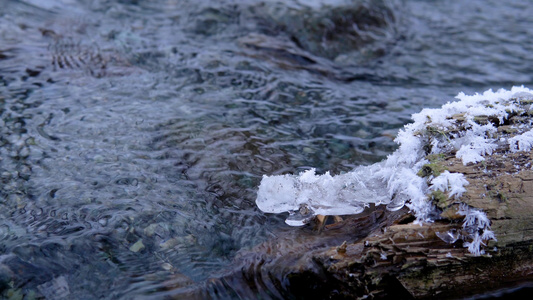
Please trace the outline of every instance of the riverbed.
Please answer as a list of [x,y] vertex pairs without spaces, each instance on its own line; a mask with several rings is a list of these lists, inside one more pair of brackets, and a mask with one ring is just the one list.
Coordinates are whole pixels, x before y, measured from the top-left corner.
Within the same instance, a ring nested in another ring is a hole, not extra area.
[[[471,93],[520,85],[533,86],[533,7],[526,1],[429,1],[415,0],[367,1],[336,0],[292,1],[134,0],[24,0],[5,0],[0,8],[0,285],[2,297],[73,299],[161,298],[171,290],[199,289],[206,281],[232,269],[235,256],[290,230],[310,234],[309,228],[287,228],[284,216],[264,214],[254,205],[261,175],[296,173],[315,167],[318,173],[337,174],[379,161],[395,150],[394,136],[423,107],[440,107],[460,92]],[[205,296],[218,297],[211,291],[205,291]]]

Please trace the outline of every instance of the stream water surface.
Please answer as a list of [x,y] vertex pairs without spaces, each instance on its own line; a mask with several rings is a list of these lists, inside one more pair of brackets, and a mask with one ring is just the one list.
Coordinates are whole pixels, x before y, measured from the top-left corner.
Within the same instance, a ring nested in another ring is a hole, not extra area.
[[[265,215],[255,207],[256,190],[263,174],[296,173],[312,167],[337,174],[358,165],[379,162],[395,149],[394,137],[398,129],[410,121],[410,115],[426,107],[439,107],[461,91],[470,93],[519,85],[533,86],[533,7],[529,1],[509,0],[430,1],[414,0],[369,1],[332,0],[244,1],[185,0],[1,0],[0,9],[0,285],[1,297],[69,299],[163,298],[163,291],[187,289],[230,269],[236,255],[286,231],[306,231],[285,226],[283,216]],[[205,296],[217,298],[217,294],[206,290]]]

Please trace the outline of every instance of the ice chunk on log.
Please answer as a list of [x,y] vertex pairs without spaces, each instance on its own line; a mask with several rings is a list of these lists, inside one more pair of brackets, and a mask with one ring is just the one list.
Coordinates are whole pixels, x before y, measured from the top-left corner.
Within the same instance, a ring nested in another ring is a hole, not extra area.
[[308,170],[297,175],[263,176],[259,189],[256,203],[260,210],[270,213],[276,213],[289,212],[288,224],[295,226],[306,224],[314,215],[342,215],[357,214],[363,211],[370,203],[381,204],[386,204],[390,202],[390,197],[385,184],[376,173],[378,168],[374,166],[362,166],[349,173],[333,176],[328,172],[322,175],[316,175],[315,169]]

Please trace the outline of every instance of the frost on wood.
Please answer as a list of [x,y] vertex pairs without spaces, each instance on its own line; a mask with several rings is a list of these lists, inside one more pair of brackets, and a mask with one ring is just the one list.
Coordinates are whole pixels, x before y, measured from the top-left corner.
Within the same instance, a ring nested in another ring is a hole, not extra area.
[[455,196],[455,198],[460,198],[463,193],[466,192],[465,186],[469,184],[465,178],[463,174],[457,173],[451,173],[448,171],[444,171],[442,174],[432,180],[431,183],[432,185],[430,189],[433,190],[439,190],[443,192],[449,192],[449,197]]
[[530,151],[533,147],[533,129],[523,134],[513,137],[508,140],[511,152],[526,151]]
[[463,243],[465,247],[467,247],[470,252],[475,255],[481,255],[485,253],[481,248],[481,245],[485,245],[484,241],[491,240],[496,240],[494,233],[490,229],[490,221],[484,212],[476,209],[471,208],[464,204],[459,208],[458,214],[466,216],[463,223],[463,228],[468,234],[468,238],[472,238],[472,241]]
[[[483,132],[480,134],[476,134],[473,130],[467,132],[464,137],[457,139],[459,141],[463,141],[456,144],[461,146],[460,147],[456,154],[456,157],[461,159],[465,165],[469,163],[476,163],[484,160],[484,156],[488,154],[489,156],[497,147],[497,146],[492,139],[487,138],[487,133]],[[497,130],[491,125],[491,131]]]
[[[327,173],[323,175],[316,175],[314,169],[295,175],[264,176],[260,185],[256,202],[259,208],[264,212],[275,213],[289,212],[288,224],[296,226],[305,224],[317,214],[330,215],[357,214],[371,203],[386,205],[389,210],[399,209],[405,205],[415,214],[418,222],[432,221],[430,217],[435,209],[431,203],[429,195],[434,191],[446,192],[449,198],[460,199],[468,183],[462,174],[446,172],[426,178],[417,175],[424,166],[431,163],[428,159],[429,155],[452,155],[461,160],[464,165],[485,161],[486,156],[503,147],[512,152],[532,150],[533,142],[533,131],[522,128],[511,128],[517,133],[513,138],[506,134],[497,140],[498,127],[504,125],[509,118],[518,114],[530,111],[531,102],[533,102],[533,91],[523,87],[513,87],[510,91],[502,89],[496,92],[489,90],[482,94],[468,95],[461,93],[456,97],[459,101],[446,103],[440,109],[425,109],[411,117],[414,122],[405,126],[399,133],[395,141],[399,144],[399,148],[382,162],[369,166],[356,167],[352,172],[334,176]],[[478,255],[482,253],[480,247],[485,240],[494,238],[488,222],[485,227],[472,232],[470,237],[472,241],[465,244],[472,253]],[[470,224],[474,215],[476,222],[483,222],[482,211],[473,211],[465,214],[465,224]]]

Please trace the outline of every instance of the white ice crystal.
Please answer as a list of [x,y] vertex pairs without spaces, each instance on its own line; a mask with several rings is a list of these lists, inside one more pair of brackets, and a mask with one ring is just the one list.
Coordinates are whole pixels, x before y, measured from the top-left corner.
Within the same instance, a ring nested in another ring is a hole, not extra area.
[[526,151],[530,151],[533,147],[533,129],[531,130],[526,132],[520,135],[515,136],[509,139],[508,141],[510,149],[511,152]]
[[472,240],[472,241],[464,243],[464,247],[468,247],[469,252],[475,255],[481,255],[485,253],[481,248],[481,245],[486,245],[483,241],[492,240],[496,240],[494,233],[490,229],[490,221],[484,212],[479,210],[475,209],[463,204],[460,207],[458,214],[465,216],[463,223],[463,229],[470,235],[468,235]]
[[449,192],[449,197],[455,196],[458,200],[466,190],[464,186],[468,185],[469,183],[465,178],[464,174],[460,173],[451,173],[446,170],[437,177],[432,180],[430,190],[439,190],[443,192]]
[[[386,205],[389,210],[399,209],[405,205],[415,214],[418,222],[431,221],[430,216],[433,207],[427,196],[431,189],[449,192],[449,196],[459,198],[465,191],[464,186],[468,184],[464,176],[446,171],[431,180],[431,187],[426,179],[417,176],[418,171],[428,162],[425,158],[427,154],[454,153],[464,164],[481,162],[485,155],[491,155],[497,146],[496,141],[491,138],[497,131],[492,122],[503,124],[511,112],[519,112],[522,108],[518,105],[522,98],[533,99],[533,91],[523,87],[513,87],[510,91],[501,89],[496,92],[489,90],[482,94],[468,95],[461,93],[456,97],[459,101],[446,103],[439,109],[425,109],[411,117],[415,121],[405,126],[399,133],[395,141],[400,147],[382,162],[369,166],[361,166],[348,173],[334,176],[328,174],[316,175],[314,169],[295,175],[264,176],[259,187],[256,203],[261,210],[268,213],[289,212],[288,225],[303,225],[315,215],[334,215],[355,214],[360,212],[371,203]],[[464,244],[470,251],[478,256],[481,252],[480,247],[485,240],[494,238],[489,222],[483,212],[471,209],[465,216],[464,226],[471,228],[474,223],[481,228],[471,233],[472,241]],[[533,133],[531,131],[508,140],[511,151],[527,151],[533,147]]]
[[467,131],[463,137],[454,139],[455,146],[460,149],[456,152],[456,157],[461,159],[464,165],[471,163],[476,163],[484,160],[484,156],[487,154],[491,154],[497,147],[493,139],[487,138],[491,133],[496,132],[496,128],[491,124],[481,126],[474,123],[471,128]]

